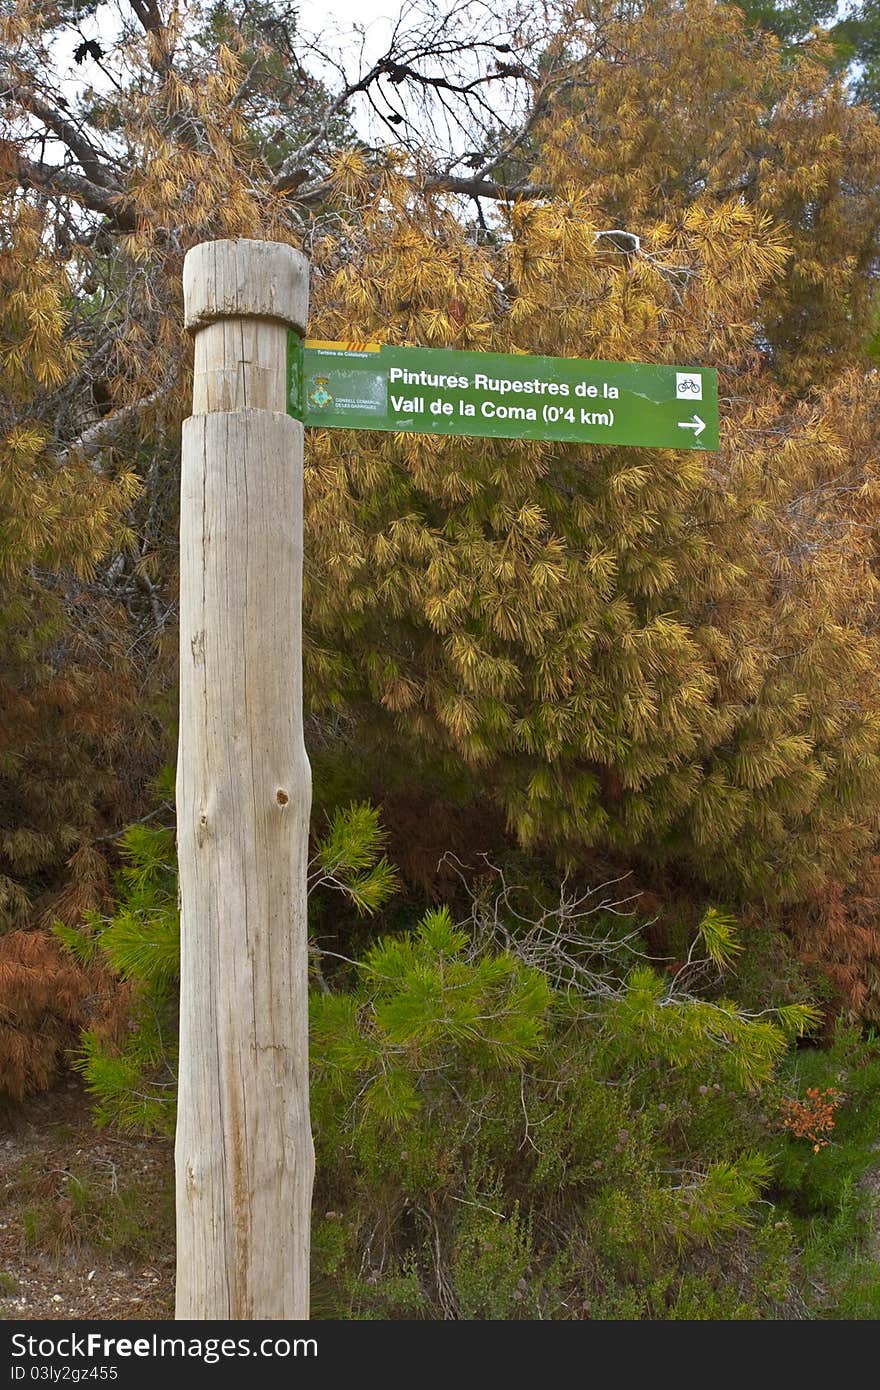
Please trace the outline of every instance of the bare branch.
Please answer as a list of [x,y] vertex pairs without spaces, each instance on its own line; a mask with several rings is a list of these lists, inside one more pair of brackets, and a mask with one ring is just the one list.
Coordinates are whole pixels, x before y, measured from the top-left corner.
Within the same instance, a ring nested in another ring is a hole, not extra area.
[[117,192],[119,187],[109,169],[102,160],[101,153],[83,133],[70,117],[35,92],[23,84],[23,75],[8,68],[0,71],[0,87],[5,95],[14,95],[20,105],[43,123],[50,132],[62,142],[78,161],[87,179],[98,186]]
[[17,178],[22,189],[37,188],[52,197],[71,198],[85,208],[104,215],[121,231],[134,231],[137,224],[134,214],[123,206],[116,192],[72,171],[67,167],[30,160],[20,154],[17,158]]
[[520,200],[531,200],[549,197],[552,191],[549,185],[525,183],[514,183],[508,185],[475,175],[471,177],[458,177],[446,175],[425,178],[421,185],[426,192],[449,192],[472,198],[486,198],[504,202],[512,202]]
[[129,5],[146,33],[159,33],[166,27],[155,0],[129,0]]
[[[458,177],[446,174],[420,176],[412,175],[408,181],[416,192],[428,193],[447,192],[475,199],[485,198],[501,202],[514,202],[520,200],[531,200],[549,197],[551,193],[551,186],[526,183],[514,183],[509,185],[475,177]],[[332,184],[324,180],[296,193],[295,201],[306,207],[319,203],[332,194]],[[303,176],[299,184],[306,182]]]
[[95,472],[102,471],[97,461],[102,451],[113,444],[123,431],[139,418],[140,414],[169,395],[172,388],[171,384],[165,383],[155,391],[137,401],[131,403],[104,417],[84,431],[82,435],[57,456],[59,465],[64,466],[76,455],[80,455],[90,462]]
[[[476,133],[477,143],[499,124],[503,134],[505,125],[498,112],[524,104],[519,94],[545,88],[533,66],[534,47],[526,37],[496,31],[501,20],[475,0],[466,0],[441,12],[407,4],[401,8],[383,55],[352,75],[349,54],[327,52],[323,39],[313,36],[305,40],[306,51],[339,75],[339,89],[305,143],[287,155],[276,174],[276,187],[285,188],[294,169],[307,167],[325,144],[335,119],[362,96],[384,124],[388,119],[382,105],[389,107],[393,141],[399,145],[404,122],[411,150],[422,144],[429,130],[437,134],[438,119],[445,122],[452,139],[453,132]],[[361,57],[365,48],[365,30],[355,28],[361,39]]]
[[314,136],[300,149],[292,152],[281,164],[275,176],[275,184],[278,189],[288,188],[291,175],[310,160],[320,148],[326,138],[334,120],[355,95],[366,91],[377,78],[380,66],[376,64],[358,81],[347,85],[331,104]]

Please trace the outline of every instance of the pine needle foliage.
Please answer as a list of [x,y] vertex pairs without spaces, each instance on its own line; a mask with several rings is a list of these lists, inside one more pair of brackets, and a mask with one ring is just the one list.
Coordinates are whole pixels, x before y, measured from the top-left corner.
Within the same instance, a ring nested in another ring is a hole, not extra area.
[[[368,708],[359,734],[379,759],[393,751],[416,766],[437,749],[479,792],[490,786],[522,844],[550,844],[573,862],[590,846],[689,868],[725,896],[799,900],[833,876],[847,877],[876,833],[880,786],[880,713],[871,528],[877,381],[866,354],[873,323],[880,201],[880,129],[875,114],[849,103],[816,46],[785,56],[774,36],[747,31],[735,7],[690,0],[685,5],[567,6],[546,63],[583,52],[547,92],[525,148],[530,182],[547,189],[546,198],[513,202],[490,236],[476,237],[453,206],[414,207],[411,182],[389,169],[374,199],[368,163],[355,151],[336,161],[340,218],[357,203],[358,215],[316,243],[316,333],[323,337],[645,361],[700,362],[720,370],[723,444],[718,456],[492,441],[314,432],[307,460],[307,670],[314,701]],[[870,173],[855,188],[845,171],[854,164]]]
[[[163,827],[134,823],[118,838],[123,864],[117,878],[117,906],[111,917],[89,912],[78,927],[56,922],[53,932],[69,954],[84,968],[98,964],[123,984],[110,998],[111,1006],[84,1033],[75,1063],[96,1103],[97,1120],[139,1133],[173,1133],[175,1111],[177,1051],[177,989],[180,965],[180,930],[174,831]],[[396,873],[382,852],[385,836],[376,809],[362,802],[335,811],[324,836],[316,845],[309,872],[309,893],[332,889],[342,892],[360,913],[374,913],[397,887]]]
[[[362,765],[408,769],[415,784],[427,766],[497,805],[523,844],[548,846],[569,862],[593,848],[683,868],[712,885],[713,896],[797,900],[851,873],[876,836],[880,806],[880,693],[876,628],[877,377],[872,364],[880,219],[880,122],[850,96],[820,35],[792,48],[730,4],[566,0],[523,21],[524,120],[512,143],[492,122],[474,132],[499,196],[462,200],[448,162],[427,137],[368,149],[350,134],[345,111],[299,61],[295,26],[270,5],[208,6],[120,34],[113,89],[75,96],[76,120],[51,103],[56,9],[0,7],[13,72],[0,178],[6,212],[2,296],[9,429],[4,434],[2,571],[18,574],[13,645],[39,633],[9,681],[18,702],[0,773],[13,781],[4,873],[7,917],[20,921],[38,877],[80,844],[100,802],[88,748],[65,779],[67,815],[49,816],[50,769],[71,755],[58,720],[32,716],[33,695],[53,668],[53,697],[101,711],[100,695],[119,697],[129,645],[113,641],[114,625],[141,615],[150,688],[172,684],[178,424],[190,407],[189,344],[181,326],[181,265],[186,248],[208,237],[269,237],[306,247],[314,266],[312,333],[323,338],[714,366],[720,371],[723,445],[717,455],[314,430],[306,459],[305,687],[315,725],[354,720]],[[53,636],[76,609],[69,577],[31,592],[32,567],[80,576],[92,615],[125,574],[125,604],[86,629],[81,668]],[[36,162],[29,131],[48,121],[49,142],[71,140],[68,163]],[[117,719],[117,760],[129,744],[148,762],[149,718],[127,744]]]
[[[510,920],[506,949],[456,928],[447,910],[431,909],[410,933],[381,941],[365,954],[347,988],[312,998],[312,1102],[318,1177],[314,1229],[316,1297],[326,1316],[488,1318],[651,1317],[655,1318],[804,1316],[809,1278],[799,1263],[792,1212],[771,1196],[777,1168],[790,1160],[774,1116],[793,1064],[792,1040],[816,1029],[820,1015],[808,1004],[751,1014],[729,1001],[695,997],[640,963],[612,988],[607,985],[638,946],[598,919],[579,947],[594,963],[605,954],[606,975],[561,989],[523,957],[522,921]],[[852,1224],[865,1221],[864,1201]],[[739,944],[727,923],[728,946]],[[813,1242],[813,1270],[822,1261]]]
[[[564,957],[585,962],[581,972],[551,958],[563,939],[506,897],[491,905],[482,889],[469,925],[457,925],[447,905],[427,908],[410,930],[381,936],[356,959],[338,962],[329,981],[319,971],[310,1003],[312,1111],[318,1171],[314,1213],[314,1303],[316,1316],[501,1318],[802,1316],[806,1285],[789,1208],[771,1195],[778,1175],[803,1164],[781,1122],[786,1096],[798,1091],[792,1042],[816,1030],[821,1016],[805,1003],[749,1011],[711,988],[701,995],[685,983],[732,972],[741,954],[735,923],[726,910],[709,908],[699,925],[687,965],[665,976],[649,966],[633,917],[595,912],[564,942]],[[101,1120],[142,1132],[171,1132],[174,1114],[174,1001],[169,940],[176,930],[175,876],[169,832],[140,827],[127,836],[121,907],[114,917],[62,936],[83,961],[104,956],[129,980],[134,1028],[86,1032],[79,1063]],[[312,860],[313,873],[360,876],[382,861],[382,839],[372,808],[357,804],[334,817]],[[811,1270],[840,1256],[824,1217],[837,1221],[834,1193],[817,1200],[815,1216],[826,1256],[813,1241]],[[835,1066],[843,1077],[865,1064],[857,1048]],[[865,1106],[880,1098],[866,1070],[860,1087]],[[864,1215],[858,1204],[850,1209],[850,1236]],[[345,816],[351,826],[350,856],[346,859]],[[475,924],[492,920],[494,936]],[[850,1124],[844,1103],[839,1126]]]
[[366,801],[339,808],[333,813],[328,828],[317,849],[309,881],[309,892],[319,887],[333,887],[342,891],[359,913],[374,913],[398,889],[397,871],[382,851],[387,835],[380,823],[378,810]]
[[46,932],[9,931],[0,937],[0,1099],[17,1101],[49,1085],[67,1051],[75,1046],[97,992],[111,983],[106,972],[84,972]]
[[[715,0],[565,0],[522,21],[522,124],[511,141],[492,120],[469,124],[487,171],[467,198],[432,136],[368,147],[351,133],[344,102],[308,75],[293,23],[272,5],[208,5],[125,23],[113,52],[114,84],[63,93],[53,76],[65,8],[0,3],[6,107],[0,142],[0,929],[108,911],[107,835],[143,811],[135,802],[173,739],[179,423],[191,404],[190,343],[182,328],[181,267],[186,248],[209,237],[270,237],[305,248],[314,266],[311,332],[324,338],[711,366],[721,374],[722,448],[715,454],[314,430],[307,444],[303,675],[312,729],[327,743],[343,720],[364,771],[393,769],[397,786],[432,781],[457,798],[488,801],[522,843],[572,865],[592,851],[665,868],[710,885],[712,899],[799,902],[852,881],[880,827],[880,655],[878,651],[876,295],[880,222],[880,122],[851,95],[822,36],[793,47]],[[349,873],[348,898],[367,914],[393,885],[389,867]],[[842,943],[815,951],[859,1000],[865,981]],[[161,903],[154,922],[172,959],[172,932]],[[122,963],[138,945],[121,924],[115,942]]]
[[610,1053],[646,1060],[655,1065],[678,1068],[694,1064],[705,1052],[708,1039],[718,1046],[718,1068],[726,1082],[745,1089],[767,1081],[792,1039],[814,1030],[820,1017],[810,1004],[783,1006],[771,1016],[763,1019],[745,1015],[732,1001],[723,999],[710,1001],[692,997],[675,998],[662,978],[648,967],[639,967],[631,973],[623,993],[609,1010],[604,1026]]
[[[73,327],[70,300],[51,253],[47,210],[8,196],[0,180],[3,214],[0,236],[0,496],[0,930],[27,925],[35,893],[67,875],[72,897],[87,907],[100,904],[105,883],[89,861],[93,833],[100,824],[100,802],[111,790],[110,761],[121,746],[120,725],[133,697],[119,645],[120,615],[111,603],[90,602],[87,588],[102,558],[126,541],[125,510],[135,498],[136,481],[128,470],[102,477],[77,456],[60,459],[52,434],[53,392],[75,377],[82,364],[82,346]],[[89,643],[103,645],[104,660],[96,664],[90,658]],[[85,862],[75,859],[80,846],[87,851]]]

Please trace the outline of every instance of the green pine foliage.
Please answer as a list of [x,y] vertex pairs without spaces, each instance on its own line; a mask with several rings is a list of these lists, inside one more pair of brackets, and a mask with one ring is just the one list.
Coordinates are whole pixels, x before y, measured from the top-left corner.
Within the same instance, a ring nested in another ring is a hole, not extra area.
[[[101,962],[122,982],[124,992],[95,1026],[83,1032],[81,1049],[75,1063],[95,1101],[96,1119],[138,1133],[172,1133],[175,1119],[177,1039],[177,988],[180,960],[180,934],[174,830],[140,823],[127,828],[118,839],[123,863],[117,879],[117,908],[111,917],[89,911],[78,928],[57,921],[53,932],[81,966]],[[341,892],[359,913],[375,913],[397,886],[397,875],[382,851],[385,837],[376,809],[363,802],[335,811],[324,837],[317,843],[309,874],[309,891],[333,889]],[[316,976],[323,982],[316,956]]]
[[355,803],[334,812],[325,835],[317,848],[313,869],[309,878],[309,891],[322,887],[332,887],[342,891],[360,913],[372,913],[378,910],[398,886],[397,872],[382,851],[387,836],[380,824],[377,810],[366,802]]
[[[312,999],[313,1113],[321,1197],[316,1205],[317,1279],[343,1316],[440,1316],[510,1318],[608,1316],[607,1297],[641,1299],[643,1285],[653,1292],[652,1317],[674,1313],[680,1281],[718,1308],[707,1261],[716,1251],[723,1284],[739,1260],[748,1274],[734,1301],[744,1316],[773,1316],[791,1294],[795,1274],[790,1250],[782,1283],[764,1278],[771,1255],[778,1260],[781,1237],[768,1241],[765,1193],[773,1172],[772,1141],[756,1119],[752,1092],[772,1085],[792,1032],[812,1024],[813,1014],[750,1016],[734,1004],[691,998],[644,964],[631,969],[618,987],[554,989],[545,971],[528,964],[515,935],[506,949],[475,943],[442,908],[428,911],[411,933],[382,940],[366,953],[348,989]],[[594,957],[601,940],[614,968],[624,968],[634,946],[603,930],[579,949]]]
[[[458,926],[449,905],[430,907],[409,930],[377,934],[355,959],[318,953],[311,1004],[312,1116],[318,1162],[313,1229],[314,1313],[320,1317],[740,1319],[877,1314],[880,1280],[868,1238],[872,1196],[865,1183],[880,1107],[880,1050],[846,1032],[829,1051],[804,1045],[821,1020],[812,1003],[758,1001],[732,915],[717,906],[705,910],[681,962],[650,961],[636,919],[564,884],[555,905],[545,883],[532,895],[488,875],[472,886],[470,919]],[[126,832],[117,913],[58,934],[85,964],[102,957],[127,984],[134,1028],[85,1034],[79,1064],[101,1119],[134,1131],[171,1133],[174,1121],[177,933],[176,876],[170,832],[140,825]],[[349,883],[355,913],[380,904],[392,881],[376,809],[356,802],[331,818],[311,860],[310,885],[319,898]],[[786,1101],[830,1085],[841,1095],[836,1129],[821,1150],[783,1125]],[[740,966],[749,1007],[737,1000]]]
[[780,1146],[774,1177],[775,1190],[791,1212],[793,1235],[804,1251],[804,1268],[818,1295],[822,1316],[830,1319],[880,1319],[880,1266],[878,1262],[878,1222],[880,1218],[877,1152],[878,1102],[880,1095],[880,1038],[872,1030],[865,1039],[855,1027],[839,1028],[829,1048],[799,1050],[787,1056],[780,1070],[780,1085],[784,1096],[803,1096],[811,1087],[823,1092],[832,1087],[843,1096],[828,1143],[815,1152],[809,1141],[788,1140]]

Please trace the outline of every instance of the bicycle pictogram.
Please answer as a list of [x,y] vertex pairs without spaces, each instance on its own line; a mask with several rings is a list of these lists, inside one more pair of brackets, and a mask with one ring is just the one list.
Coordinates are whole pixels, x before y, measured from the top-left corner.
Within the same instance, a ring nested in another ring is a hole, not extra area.
[[676,398],[685,399],[701,400],[703,387],[702,377],[697,374],[678,372],[676,376]]

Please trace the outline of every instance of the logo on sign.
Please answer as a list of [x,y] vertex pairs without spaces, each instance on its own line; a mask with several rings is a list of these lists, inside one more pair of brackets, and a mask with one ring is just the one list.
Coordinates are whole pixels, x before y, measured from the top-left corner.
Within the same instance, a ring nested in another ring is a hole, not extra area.
[[315,387],[309,395],[309,400],[316,408],[323,409],[333,401],[333,396],[327,389],[330,378],[319,376],[312,379],[315,381]]
[[679,399],[702,400],[702,377],[698,374],[679,372],[676,375],[676,396]]

